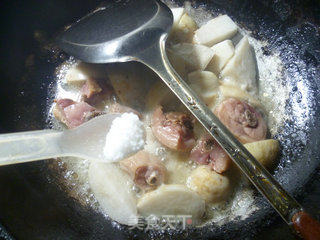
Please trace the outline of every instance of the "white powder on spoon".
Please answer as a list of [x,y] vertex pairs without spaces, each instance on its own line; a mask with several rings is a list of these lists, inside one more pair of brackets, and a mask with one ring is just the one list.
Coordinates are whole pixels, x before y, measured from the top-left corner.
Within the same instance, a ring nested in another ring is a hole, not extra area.
[[145,143],[145,134],[142,121],[140,121],[138,116],[133,113],[125,113],[113,120],[110,130],[106,136],[106,140],[104,148],[104,154],[107,161],[119,161],[140,150],[144,147]]

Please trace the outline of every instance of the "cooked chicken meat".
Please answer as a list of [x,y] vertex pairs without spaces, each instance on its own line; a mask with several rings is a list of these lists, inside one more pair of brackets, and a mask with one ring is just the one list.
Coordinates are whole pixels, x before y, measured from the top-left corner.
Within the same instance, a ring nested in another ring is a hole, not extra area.
[[88,78],[85,83],[82,87],[81,89],[82,95],[85,98],[89,99],[93,96],[101,92],[102,90],[102,89],[96,81],[96,80],[92,78]]
[[212,168],[212,169],[218,173],[222,173],[226,171],[230,168],[232,161],[228,155],[217,142],[214,143],[216,143],[213,150],[210,154],[211,163],[210,164]]
[[154,112],[152,117],[151,124],[152,131],[155,137],[164,145],[171,149],[184,151],[189,150],[194,146],[195,142],[193,130],[193,120],[187,115],[183,113],[177,112],[172,112],[164,113],[162,107],[158,106]]
[[89,103],[89,104],[93,105],[101,103],[102,101],[111,97],[114,92],[112,87],[108,84],[107,83],[105,79],[88,78],[85,82],[81,89],[81,92],[82,100]]
[[205,135],[198,140],[196,145],[191,151],[190,155],[190,159],[199,164],[206,165],[210,165],[214,171],[219,172],[217,173],[222,173],[226,171],[230,168],[231,163],[231,159],[229,157],[216,141],[211,137],[209,135]]
[[229,98],[221,103],[215,110],[215,114],[220,120],[242,143],[246,143],[253,142],[265,139],[267,131],[267,126],[261,114],[251,106],[245,102],[234,98]]
[[166,167],[154,156],[144,151],[140,151],[134,155],[120,162],[120,167],[128,173],[133,179],[136,185],[137,185],[144,190],[150,190],[155,188],[165,182],[166,176]]
[[102,114],[102,112],[93,107],[87,103],[85,102],[76,102],[70,99],[57,99],[59,100],[55,100],[56,104],[53,110],[53,113],[56,119],[57,119],[63,123],[69,128],[73,128],[78,126],[96,116]]

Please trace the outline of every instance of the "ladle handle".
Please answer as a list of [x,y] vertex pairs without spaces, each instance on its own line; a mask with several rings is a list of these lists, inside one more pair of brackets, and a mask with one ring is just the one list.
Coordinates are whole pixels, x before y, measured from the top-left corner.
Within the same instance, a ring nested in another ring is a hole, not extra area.
[[292,227],[292,218],[295,213],[302,211],[302,208],[297,201],[286,192],[282,187],[273,177],[247,150],[206,106],[180,77],[172,67],[167,58],[165,50],[165,45],[166,35],[163,35],[158,44],[156,44],[147,48],[137,56],[138,60],[145,64],[155,71],[166,84],[177,96],[182,102],[230,156],[236,164],[245,174],[254,185],[288,224]]
[[310,240],[320,240],[320,223],[309,215],[309,214],[303,211],[302,211],[295,213],[292,218],[293,226],[295,230],[303,239]]
[[38,160],[51,158],[60,155],[60,150],[58,142],[62,132],[51,130],[41,130],[39,131],[34,131],[24,132],[5,134],[0,134],[0,166],[5,165],[20,163]]

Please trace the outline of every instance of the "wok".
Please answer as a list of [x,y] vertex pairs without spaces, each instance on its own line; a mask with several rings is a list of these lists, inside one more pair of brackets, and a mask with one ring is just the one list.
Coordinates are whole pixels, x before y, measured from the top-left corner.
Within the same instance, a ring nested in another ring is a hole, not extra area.
[[[258,39],[269,41],[263,50],[266,55],[277,50],[284,65],[283,79],[279,79],[290,91],[290,97],[286,103],[286,111],[291,117],[284,123],[276,137],[281,140],[282,146],[280,164],[274,172],[276,179],[293,195],[302,197],[319,165],[320,161],[319,135],[320,131],[320,76],[319,63],[320,59],[319,40],[319,4],[311,2],[230,0],[230,1],[213,0],[193,2],[194,6],[203,6],[215,12],[228,14],[243,27],[252,31],[252,35]],[[163,234],[156,232],[145,232],[137,229],[131,230],[124,226],[118,226],[107,220],[103,215],[83,206],[75,199],[66,194],[66,189],[55,182],[55,176],[48,169],[48,161],[37,162],[0,168],[0,221],[16,239],[143,239],[158,238],[189,239],[245,239],[255,238],[261,229],[273,228],[274,220],[278,220],[277,215],[258,193],[255,199],[258,209],[245,220],[237,219],[222,226],[210,225],[203,228],[195,228],[178,232],[174,231]],[[57,0],[37,1],[33,0],[23,1],[1,1],[1,61],[0,65],[1,77],[1,102],[0,133],[40,129],[48,127],[46,116],[55,81],[54,74],[55,68],[68,57],[57,49],[49,40],[64,26],[75,21],[100,4],[102,1]],[[294,238],[287,235],[285,239]],[[176,3],[182,4],[183,0]]]

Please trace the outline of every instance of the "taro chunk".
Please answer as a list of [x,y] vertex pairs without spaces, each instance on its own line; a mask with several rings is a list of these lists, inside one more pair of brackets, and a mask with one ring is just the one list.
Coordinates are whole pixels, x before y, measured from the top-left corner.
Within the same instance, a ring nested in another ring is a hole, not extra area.
[[231,19],[231,18],[226,15],[222,15],[209,21],[204,25],[197,30],[195,31],[194,40],[195,43],[202,44],[207,46],[211,46],[224,40],[233,37],[237,32],[237,26]]

